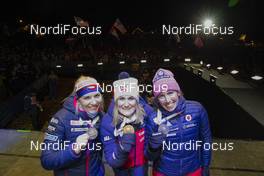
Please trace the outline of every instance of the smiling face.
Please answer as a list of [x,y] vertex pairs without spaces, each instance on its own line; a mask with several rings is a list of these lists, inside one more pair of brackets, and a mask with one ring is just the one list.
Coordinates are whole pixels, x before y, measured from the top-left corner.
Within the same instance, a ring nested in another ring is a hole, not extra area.
[[178,103],[179,97],[179,93],[176,91],[169,91],[161,93],[158,97],[159,104],[167,111],[172,112],[176,107]]
[[93,92],[91,93],[90,93],[79,98],[79,103],[80,103],[83,110],[89,113],[94,113],[98,112],[99,109],[102,102],[102,95],[98,92]]
[[123,95],[125,96],[120,96],[117,100],[117,104],[118,112],[124,116],[129,117],[130,117],[135,113],[137,104],[137,100],[132,96],[128,95]]

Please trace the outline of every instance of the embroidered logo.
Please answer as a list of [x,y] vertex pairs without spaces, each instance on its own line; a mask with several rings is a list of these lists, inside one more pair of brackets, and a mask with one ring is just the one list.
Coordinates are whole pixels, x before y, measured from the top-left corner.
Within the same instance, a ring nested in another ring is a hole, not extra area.
[[188,115],[185,116],[185,120],[187,121],[191,121],[192,120],[192,116],[188,114]]

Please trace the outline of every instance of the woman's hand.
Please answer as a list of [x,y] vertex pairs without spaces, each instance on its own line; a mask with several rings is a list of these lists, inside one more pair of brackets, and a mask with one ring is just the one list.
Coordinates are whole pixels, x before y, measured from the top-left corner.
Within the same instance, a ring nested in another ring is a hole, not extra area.
[[77,137],[75,145],[73,149],[75,153],[76,154],[78,155],[87,145],[89,139],[89,135],[87,133],[83,133],[85,134],[80,135]]

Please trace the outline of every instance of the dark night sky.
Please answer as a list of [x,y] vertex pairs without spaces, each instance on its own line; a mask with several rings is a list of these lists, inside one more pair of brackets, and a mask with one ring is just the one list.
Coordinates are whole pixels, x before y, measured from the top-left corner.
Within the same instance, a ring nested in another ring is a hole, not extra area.
[[6,5],[1,5],[1,21],[10,22],[14,21],[20,17],[29,23],[34,22],[46,24],[65,23],[73,23],[73,16],[79,16],[88,20],[91,24],[109,25],[114,21],[116,17],[119,17],[126,26],[139,26],[147,28],[160,27],[161,24],[170,24],[181,25],[193,23],[201,23],[205,17],[211,17],[220,25],[231,25],[236,27],[241,32],[245,32],[257,36],[263,36],[260,26],[262,20],[260,16],[262,9],[261,0],[240,0],[236,6],[232,7],[228,7],[228,0],[191,0],[151,1],[125,1],[119,2],[115,1],[106,3],[95,3],[95,1],[71,1],[71,2],[63,0],[32,0],[20,1],[8,0]]

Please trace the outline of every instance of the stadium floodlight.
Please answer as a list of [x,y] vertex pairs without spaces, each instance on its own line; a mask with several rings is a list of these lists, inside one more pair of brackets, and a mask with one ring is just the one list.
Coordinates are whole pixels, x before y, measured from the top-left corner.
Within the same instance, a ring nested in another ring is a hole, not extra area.
[[77,67],[83,67],[83,64],[77,64]]
[[263,77],[258,75],[255,75],[251,77],[252,79],[258,81],[263,79]]
[[98,62],[97,65],[103,65],[103,62]]
[[208,19],[204,20],[204,24],[203,22],[204,26],[205,27],[211,27],[213,25],[213,21],[211,19]]
[[170,62],[170,59],[164,59],[164,62]]
[[230,73],[234,75],[239,73],[239,71],[237,70],[232,70]]
[[219,70],[223,70],[223,67],[220,66],[216,68]]
[[142,60],[139,62],[144,63],[148,62],[146,61],[148,60]]
[[119,64],[125,64],[125,61],[120,61]]
[[56,68],[61,68],[63,66],[59,65],[56,65]]

